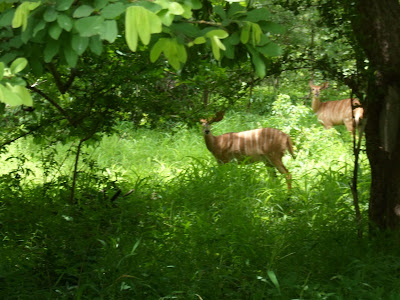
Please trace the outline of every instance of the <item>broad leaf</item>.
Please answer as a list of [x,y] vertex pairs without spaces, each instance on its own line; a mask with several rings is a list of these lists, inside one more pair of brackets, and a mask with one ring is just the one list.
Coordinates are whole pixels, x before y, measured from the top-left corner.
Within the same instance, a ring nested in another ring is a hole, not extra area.
[[43,19],[47,22],[52,22],[56,20],[58,15],[58,13],[55,8],[54,6],[48,6],[46,10],[43,15]]
[[64,56],[66,60],[66,61],[70,67],[75,67],[77,63],[78,59],[78,55],[70,46],[66,46],[63,48],[64,52]]
[[268,21],[263,21],[259,23],[260,25],[260,26],[264,32],[269,32],[273,34],[281,34],[285,33],[286,29],[285,25],[284,27],[283,25]]
[[243,44],[247,44],[248,40],[249,42],[250,34],[250,28],[251,30],[250,24],[249,22],[245,22],[242,27],[241,32],[240,39]]
[[59,14],[57,18],[57,22],[60,27],[65,30],[69,32],[72,28],[73,26],[73,22],[71,18],[68,15],[64,14]]
[[220,39],[223,39],[229,36],[229,34],[224,30],[218,29],[220,30],[212,30],[206,33],[206,37],[209,37],[210,38],[215,36],[216,37]]
[[265,8],[261,8],[259,9],[254,9],[248,12],[245,18],[245,20],[252,22],[256,22],[255,23],[263,20],[267,20],[270,16],[270,12]]
[[100,35],[102,39],[106,40],[111,43],[113,43],[117,37],[118,33],[117,22],[114,20],[106,20],[103,24],[103,28]]
[[137,6],[131,6],[126,10],[125,24],[126,28],[125,35],[127,43],[131,51],[136,51],[139,37],[143,44],[147,45],[150,41],[151,35],[153,33],[158,33],[162,31],[162,26],[160,18],[154,13],[148,10],[143,7]]
[[122,14],[125,10],[125,6],[123,3],[119,2],[115,3],[113,3],[108,5],[102,9],[101,14],[104,18],[109,19],[114,19]]
[[53,40],[58,40],[59,37],[62,31],[62,28],[57,24],[59,23],[53,23],[50,27],[48,32],[51,38],[55,39]]
[[24,69],[27,66],[28,62],[25,58],[16,58],[18,59],[14,60],[10,67],[10,70],[12,74],[14,74],[18,73]]
[[16,106],[24,104],[20,96],[12,90],[12,86],[9,84],[7,84],[7,86],[0,84],[0,101],[5,103],[11,106]]
[[16,85],[12,86],[10,85],[6,87],[11,90],[14,94],[18,95],[18,96],[20,100],[20,105],[32,106],[33,105],[33,101],[31,96],[28,90],[23,86],[19,85]]
[[57,40],[49,39],[48,38],[44,51],[44,61],[47,63],[51,62],[51,61],[56,54],[58,53],[60,44],[59,43]]
[[170,12],[171,13],[175,15],[182,15],[185,11],[181,4],[180,4],[177,2],[171,2],[168,7],[168,8]]
[[99,36],[93,36],[89,38],[91,39],[90,40],[89,45],[90,49],[94,54],[99,55],[102,53],[103,46],[102,41],[101,41]]
[[0,81],[3,79],[5,66],[3,62],[0,62]]
[[90,16],[94,9],[92,6],[86,5],[81,5],[75,10],[73,14],[73,18],[79,18],[86,17]]
[[56,2],[56,6],[55,6],[58,11],[65,11],[69,9],[74,1],[75,0],[57,0]]
[[89,43],[89,38],[80,36],[80,35],[75,34],[72,36],[71,43],[72,48],[78,55],[82,55],[87,48]]
[[150,61],[153,63],[157,60],[164,49],[167,43],[167,39],[163,38],[160,38],[154,45],[151,50],[150,53]]
[[263,54],[271,57],[278,56],[282,55],[282,51],[281,47],[278,44],[271,42],[261,47],[257,47],[257,50]]
[[76,21],[75,23],[75,27],[80,34],[81,36],[88,37],[96,35],[100,33],[102,29],[104,18],[101,16],[90,16],[88,17],[82,18]]

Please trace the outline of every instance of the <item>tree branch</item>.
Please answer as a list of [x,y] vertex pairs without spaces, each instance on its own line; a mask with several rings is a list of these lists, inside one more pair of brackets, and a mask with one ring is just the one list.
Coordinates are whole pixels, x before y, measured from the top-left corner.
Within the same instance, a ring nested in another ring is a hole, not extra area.
[[27,88],[33,91],[41,96],[53,105],[65,118],[71,125],[75,127],[75,123],[73,121],[64,109],[56,102],[49,96],[39,89],[34,86],[32,86],[28,85]]
[[55,123],[59,121],[64,120],[64,118],[61,118],[53,120],[52,121],[46,124],[39,125],[35,128],[16,137],[12,139],[7,141],[0,145],[0,149],[1,149],[6,146],[9,145],[18,140],[21,138],[25,137],[35,132],[41,128],[51,124]]

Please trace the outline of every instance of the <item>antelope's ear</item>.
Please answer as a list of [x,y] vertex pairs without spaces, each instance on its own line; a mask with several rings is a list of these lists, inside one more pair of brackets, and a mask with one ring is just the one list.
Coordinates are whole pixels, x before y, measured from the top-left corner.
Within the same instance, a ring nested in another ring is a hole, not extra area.
[[312,88],[314,86],[313,81],[314,80],[310,80],[309,82],[309,86]]
[[207,122],[207,120],[205,119],[201,119],[199,120],[202,125],[206,124]]
[[214,117],[212,118],[212,122],[217,122],[221,121],[224,117],[225,111],[218,111]]
[[329,82],[325,82],[322,86],[322,89],[325,89],[329,87]]

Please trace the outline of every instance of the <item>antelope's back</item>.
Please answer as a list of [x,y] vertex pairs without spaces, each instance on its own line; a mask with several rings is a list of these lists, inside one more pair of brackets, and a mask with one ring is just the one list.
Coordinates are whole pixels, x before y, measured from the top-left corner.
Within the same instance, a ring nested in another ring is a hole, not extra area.
[[288,140],[289,136],[277,129],[271,128],[263,128],[246,131],[231,133],[227,133],[217,137],[217,146],[218,150],[214,154],[216,158],[224,162],[227,162],[233,159],[242,160],[248,158],[249,162],[262,161],[271,154],[277,155],[278,154],[283,155],[287,147]]
[[343,120],[348,120],[352,118],[352,112],[351,99],[344,99],[342,100],[330,101],[322,103],[322,106],[318,112],[318,118],[326,123],[330,123],[333,125],[339,125],[343,124]]

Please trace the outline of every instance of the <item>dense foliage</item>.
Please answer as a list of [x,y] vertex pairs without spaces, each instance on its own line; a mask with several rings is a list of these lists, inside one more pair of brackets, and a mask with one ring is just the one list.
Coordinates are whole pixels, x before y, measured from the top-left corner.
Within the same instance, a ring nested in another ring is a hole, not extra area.
[[[11,298],[61,298],[76,297],[85,299],[102,298],[170,298],[187,299],[254,298],[358,298],[393,297],[398,294],[396,252],[395,247],[377,251],[378,241],[358,238],[351,194],[348,187],[352,159],[350,138],[344,130],[325,131],[317,122],[307,106],[292,103],[292,97],[280,94],[274,102],[268,102],[261,95],[272,95],[265,89],[254,91],[261,98],[253,103],[254,112],[269,103],[269,115],[229,112],[224,120],[212,128],[215,134],[264,126],[278,127],[291,134],[295,145],[296,161],[288,155],[283,159],[294,178],[294,190],[288,194],[283,176],[271,177],[262,164],[243,166],[233,164],[218,167],[205,146],[199,127],[191,128],[176,124],[173,130],[133,129],[130,123],[122,122],[116,130],[120,133],[102,137],[99,146],[84,147],[75,204],[69,204],[68,174],[75,163],[68,154],[71,145],[56,144],[47,150],[34,145],[31,139],[15,143],[10,150],[16,156],[7,160],[0,185],[2,192],[2,248],[1,288]],[[369,180],[368,165],[364,157],[361,171],[360,189],[365,231]],[[28,155],[24,151],[27,147],[38,150]]]
[[[373,156],[381,142],[390,149],[397,124],[381,139],[373,127],[369,127],[369,164],[362,146],[360,166],[356,169],[361,218],[354,213],[351,183],[353,160],[351,137],[343,127],[325,131],[311,112],[307,81],[332,81],[322,100],[346,98],[355,93],[364,103],[378,94],[386,101],[384,87],[371,93],[375,76],[396,69],[382,70],[368,60],[363,42],[369,37],[359,29],[360,1],[313,1],[307,0],[255,2],[183,1],[82,1],[62,0],[37,2],[12,0],[0,4],[0,159],[2,167],[0,171],[0,294],[11,299],[127,298],[150,299],[262,299],[399,298],[398,241],[391,235],[368,236],[372,212],[386,212],[372,220],[383,229],[396,226],[392,208],[397,202],[395,189],[376,197],[377,170],[382,172],[382,187],[397,186],[396,165],[396,153]],[[217,166],[204,144],[197,120],[213,115],[217,110],[226,110],[226,119],[212,126],[214,134],[265,127],[279,128],[291,136],[295,145],[296,161],[285,155],[284,162],[294,177],[293,190],[288,193],[282,176],[266,171],[263,165],[242,166],[235,164]],[[389,118],[379,123],[387,127],[398,119]]]

